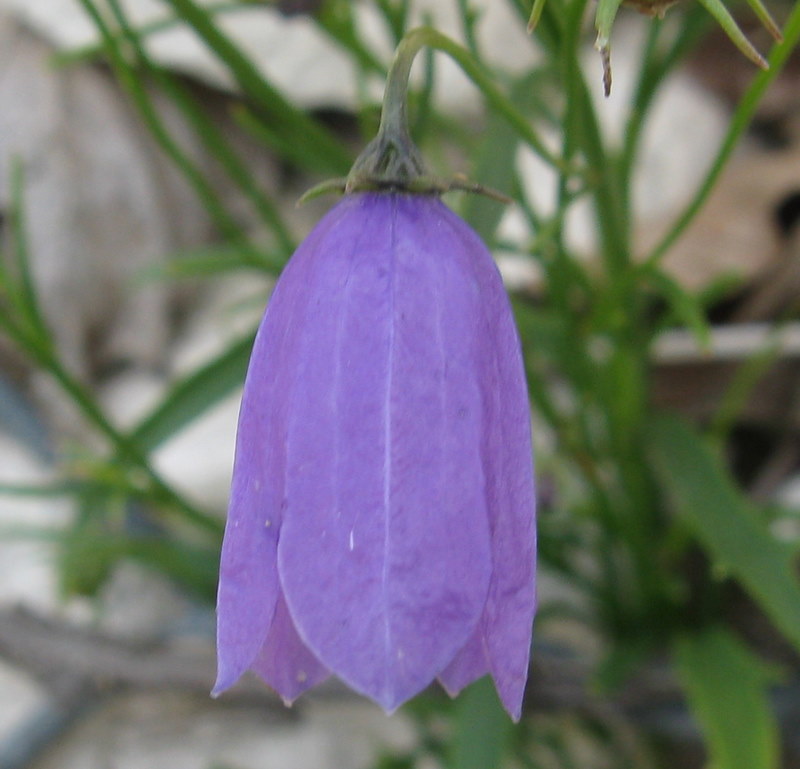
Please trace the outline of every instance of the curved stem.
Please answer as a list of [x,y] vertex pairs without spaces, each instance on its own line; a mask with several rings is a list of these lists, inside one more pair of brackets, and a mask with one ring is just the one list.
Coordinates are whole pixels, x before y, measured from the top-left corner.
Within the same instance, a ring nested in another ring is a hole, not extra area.
[[395,127],[402,121],[406,121],[406,98],[409,76],[414,57],[424,46],[443,52],[456,62],[462,70],[481,92],[492,107],[504,117],[524,141],[552,166],[562,168],[563,162],[548,150],[537,133],[505,94],[495,86],[490,76],[478,63],[467,49],[431,27],[417,27],[409,32],[399,44],[387,78],[384,106],[381,121],[381,130],[391,125]]

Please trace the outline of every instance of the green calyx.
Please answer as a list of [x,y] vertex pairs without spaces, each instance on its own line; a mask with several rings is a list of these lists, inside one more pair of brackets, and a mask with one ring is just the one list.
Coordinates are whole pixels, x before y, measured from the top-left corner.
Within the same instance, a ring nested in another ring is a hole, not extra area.
[[404,125],[384,125],[383,120],[378,135],[367,146],[357,159],[347,178],[345,191],[350,192],[362,189],[404,189],[426,175],[424,164],[421,154],[411,139]]
[[388,73],[378,134],[357,158],[348,176],[344,179],[333,179],[316,186],[302,196],[299,203],[326,193],[337,192],[346,194],[364,191],[386,191],[436,195],[452,190],[460,190],[484,195],[503,202],[511,202],[507,196],[461,177],[446,180],[431,176],[427,172],[420,152],[412,140],[408,129],[407,110],[407,98],[410,70],[415,56],[424,46],[439,39],[442,35],[425,27],[411,30],[400,43]]

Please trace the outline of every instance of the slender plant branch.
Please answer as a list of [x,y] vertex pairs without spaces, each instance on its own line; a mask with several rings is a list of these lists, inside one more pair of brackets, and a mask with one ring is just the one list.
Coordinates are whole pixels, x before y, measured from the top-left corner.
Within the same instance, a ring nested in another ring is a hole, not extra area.
[[[516,130],[522,140],[528,144],[541,158],[554,167],[560,169],[564,169],[564,162],[550,151],[526,117],[519,112],[513,102],[495,85],[491,76],[485,71],[468,50],[445,35],[430,27],[417,27],[409,32],[403,39],[397,49],[395,61],[398,65],[393,79],[390,72],[386,87],[388,96],[391,90],[406,93],[411,65],[416,54],[422,47],[429,47],[444,53],[454,60],[485,97],[486,101]],[[405,104],[405,99],[385,99],[389,103]],[[391,119],[391,115],[387,115],[385,119]]]

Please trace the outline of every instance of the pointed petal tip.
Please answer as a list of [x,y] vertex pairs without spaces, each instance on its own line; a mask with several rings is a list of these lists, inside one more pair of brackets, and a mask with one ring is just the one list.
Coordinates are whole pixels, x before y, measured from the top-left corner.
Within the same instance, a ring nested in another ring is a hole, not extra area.
[[[504,696],[497,687],[495,682],[495,688],[500,703],[511,719],[515,724],[520,722],[522,712],[522,701],[519,697]],[[438,680],[441,686],[450,699],[455,699],[463,690],[468,684],[455,687],[446,683],[440,677]]]
[[522,715],[524,703],[524,697],[525,685],[523,684],[522,688],[511,692],[507,691],[501,692],[499,688],[495,688],[502,705],[514,723],[519,723]]
[[512,720],[515,724],[520,721],[523,709],[525,685],[510,687],[507,686],[501,687],[495,679],[495,688],[501,704]]
[[376,700],[376,702],[382,709],[386,717],[392,717],[407,700],[400,701],[388,700],[388,699],[382,702]]
[[440,678],[436,678],[442,688],[450,699],[455,699],[461,690],[449,686]]
[[426,686],[419,690],[399,692],[392,688],[388,687],[382,691],[371,692],[350,683],[340,677],[340,678],[347,686],[373,702],[383,710],[384,714],[388,717],[392,716],[406,703],[426,689]]
[[212,698],[216,699],[235,684],[241,677],[244,671],[239,671],[227,666],[219,665],[216,680],[210,694]]

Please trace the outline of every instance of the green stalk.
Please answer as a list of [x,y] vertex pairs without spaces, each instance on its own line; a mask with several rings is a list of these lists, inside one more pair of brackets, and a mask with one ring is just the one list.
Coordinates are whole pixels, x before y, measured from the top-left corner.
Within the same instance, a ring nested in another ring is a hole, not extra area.
[[666,51],[659,52],[659,44],[667,27],[660,19],[651,21],[637,84],[632,100],[630,114],[624,134],[624,143],[619,163],[621,186],[625,199],[624,205],[629,211],[633,171],[638,151],[645,120],[660,86],[672,70],[683,61],[686,55],[702,37],[711,22],[708,16],[700,6],[687,9],[682,20],[682,28]]
[[[23,321],[33,334],[40,339],[46,338],[46,327],[40,307],[30,266],[30,256],[25,227],[24,190],[24,170],[19,158],[12,158],[9,221],[14,259],[17,275],[4,275],[7,284],[5,292],[9,301],[17,312],[22,316]],[[18,286],[13,286],[15,276]]]
[[409,76],[414,58],[421,48],[426,47],[443,52],[456,62],[467,76],[481,92],[490,106],[503,116],[529,146],[548,163],[557,168],[563,168],[563,162],[549,151],[526,117],[519,112],[513,102],[495,85],[491,76],[484,70],[467,49],[431,27],[417,27],[409,32],[399,44],[388,76],[381,125],[401,119],[404,115]]
[[216,517],[196,508],[170,487],[150,465],[146,458],[132,441],[113,426],[84,385],[68,372],[48,342],[15,324],[6,315],[0,315],[0,328],[44,370],[49,374],[69,397],[86,419],[111,443],[118,455],[140,468],[146,475],[153,491],[166,504],[181,512],[186,519],[200,528],[215,535],[220,533],[221,523]]

